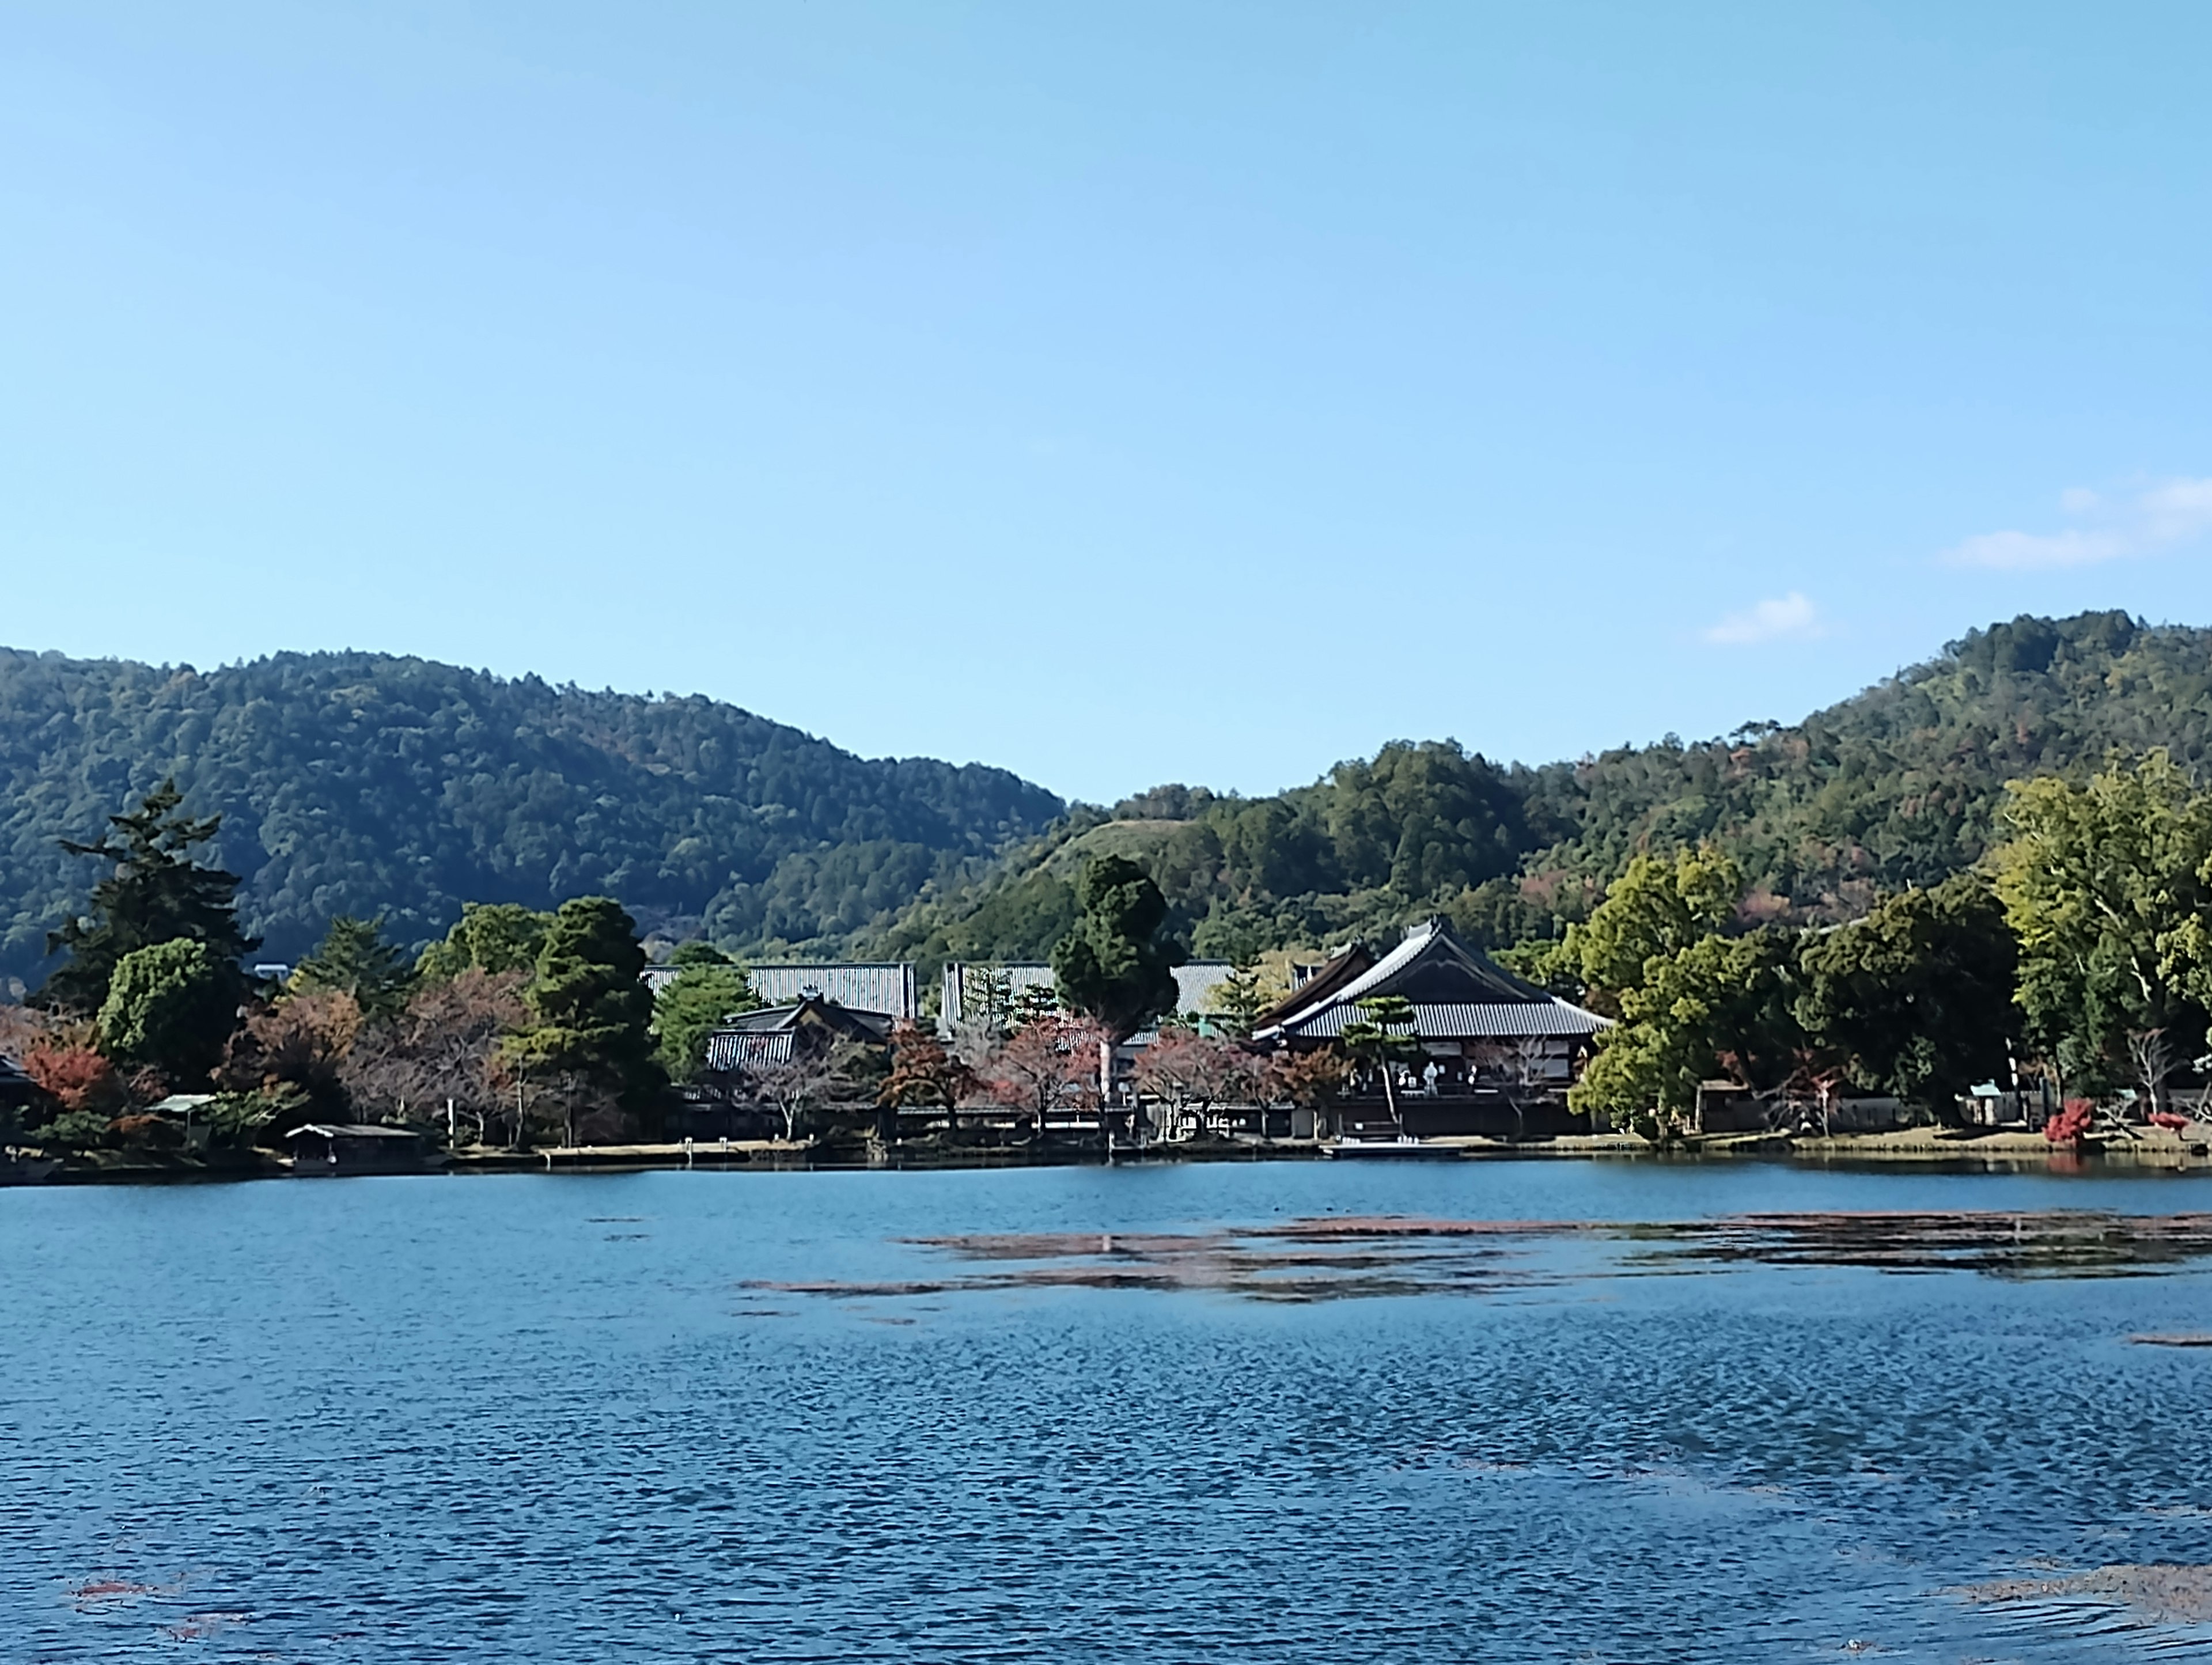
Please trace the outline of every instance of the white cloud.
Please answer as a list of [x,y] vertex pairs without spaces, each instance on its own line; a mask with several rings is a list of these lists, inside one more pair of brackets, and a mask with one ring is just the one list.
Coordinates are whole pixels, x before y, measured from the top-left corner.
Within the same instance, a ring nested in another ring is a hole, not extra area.
[[1970,537],[1948,552],[1947,558],[1956,564],[2010,569],[2054,568],[2089,564],[2117,558],[2133,552],[2130,544],[2116,533],[2066,531],[2046,535],[2008,531]]
[[1821,634],[1815,605],[1801,592],[1793,592],[1783,598],[1761,599],[1747,609],[1726,616],[1703,632],[1705,640],[1717,644],[1747,645],[1792,637],[1805,638]]
[[2164,481],[2115,503],[2087,489],[2072,488],[2061,494],[2060,507],[2064,514],[2092,524],[2047,532],[2003,531],[1971,536],[1945,552],[1942,558],[1951,564],[2015,570],[2080,566],[2137,556],[2192,540],[2212,528],[2212,477]]

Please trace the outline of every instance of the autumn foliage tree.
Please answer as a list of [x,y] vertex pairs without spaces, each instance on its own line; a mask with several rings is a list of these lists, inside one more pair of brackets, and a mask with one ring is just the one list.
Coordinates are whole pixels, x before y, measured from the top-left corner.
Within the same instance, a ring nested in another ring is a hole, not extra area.
[[1137,1061],[1133,1077],[1137,1090],[1164,1105],[1180,1120],[1189,1115],[1203,1116],[1213,1106],[1252,1102],[1259,1091],[1261,1072],[1259,1060],[1231,1042],[1180,1029],[1164,1030]]
[[1094,1109],[1099,1103],[1098,1057],[1109,1037],[1096,1022],[1069,1017],[1054,1017],[1030,1023],[1015,1032],[992,1053],[979,1073],[981,1087],[992,1101],[1032,1115],[1041,1138],[1048,1116],[1055,1111]]
[[340,1067],[340,1077],[356,1109],[377,1115],[404,1109],[423,1115],[440,1114],[450,1101],[458,1119],[467,1116],[480,1140],[500,1125],[518,1137],[520,1132],[501,1052],[501,1039],[530,1021],[521,992],[527,975],[519,969],[493,973],[469,965],[455,975],[422,983],[397,1017],[367,1029],[357,1037]]
[[362,1006],[351,994],[335,989],[295,995],[251,1012],[230,1039],[217,1080],[227,1091],[259,1094],[268,1102],[270,1129],[280,1133],[313,1119],[337,1117],[348,1108],[343,1071],[365,1019]]
[[928,1105],[944,1108],[951,1122],[957,1126],[959,1104],[975,1085],[973,1073],[933,1036],[909,1019],[897,1024],[891,1034],[891,1066],[878,1097],[878,1103],[889,1110]]

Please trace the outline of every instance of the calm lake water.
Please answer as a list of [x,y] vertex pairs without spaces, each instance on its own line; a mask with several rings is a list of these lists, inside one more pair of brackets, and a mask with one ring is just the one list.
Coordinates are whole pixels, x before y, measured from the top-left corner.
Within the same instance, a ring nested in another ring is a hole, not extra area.
[[[1529,1161],[1387,1168],[1297,1164],[943,1173],[452,1177],[0,1193],[0,1661],[954,1661],[2068,1660],[2212,1656],[2212,1349],[2134,1344],[2131,1334],[2212,1329],[2212,1179],[1833,1172],[1781,1166]],[[1861,1210],[1977,1212],[1975,1219],[1837,1220]]]

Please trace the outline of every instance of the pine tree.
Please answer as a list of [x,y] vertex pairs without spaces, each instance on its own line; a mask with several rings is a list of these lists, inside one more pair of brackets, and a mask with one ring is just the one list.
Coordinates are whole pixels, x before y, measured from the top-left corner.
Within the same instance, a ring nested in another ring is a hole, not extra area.
[[562,1084],[562,1095],[572,1104],[611,1101],[633,1112],[648,1112],[666,1078],[653,1056],[653,997],[641,976],[647,961],[632,917],[610,897],[582,897],[564,902],[555,915],[538,959],[535,979],[525,995],[533,1024],[511,1038],[507,1050],[512,1061],[528,1071],[549,1073]]
[[332,918],[320,946],[295,969],[289,986],[296,993],[338,992],[352,995],[364,1016],[373,1019],[395,1015],[404,1008],[416,981],[404,951],[381,939],[382,917],[369,921],[343,915]]
[[40,993],[39,1003],[89,1017],[102,1010],[118,963],[139,950],[180,939],[204,944],[216,962],[233,968],[259,945],[239,928],[235,896],[242,880],[232,873],[193,861],[194,849],[216,839],[221,825],[220,814],[198,820],[181,812],[182,796],[172,778],[145,797],[137,810],[108,817],[119,835],[93,844],[58,840],[67,854],[112,863],[112,872],[94,886],[87,915],[69,921],[46,938],[48,954],[67,950],[70,957],[53,972]]

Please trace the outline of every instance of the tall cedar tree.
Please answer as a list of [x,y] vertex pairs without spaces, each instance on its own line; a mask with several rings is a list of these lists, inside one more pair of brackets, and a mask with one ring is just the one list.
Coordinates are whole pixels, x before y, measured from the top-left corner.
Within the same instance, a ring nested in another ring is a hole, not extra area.
[[364,1016],[373,1020],[392,1017],[404,1008],[416,979],[404,951],[381,939],[382,916],[368,921],[343,914],[332,919],[319,947],[295,969],[290,987],[300,994],[337,993],[351,995]]
[[533,1024],[512,1038],[509,1054],[523,1067],[576,1077],[593,1093],[633,1112],[649,1111],[666,1078],[653,1056],[653,996],[641,977],[647,961],[633,918],[610,897],[582,897],[563,902],[556,914],[538,959],[535,979],[525,995]]
[[1077,887],[1078,916],[1073,929],[1054,945],[1050,957],[1060,1002],[1093,1019],[1115,1041],[1123,1040],[1175,1006],[1178,991],[1172,970],[1183,954],[1182,945],[1166,932],[1170,908],[1157,883],[1136,864],[1122,856],[1107,855],[1091,859],[1083,869]]
[[143,799],[137,810],[108,817],[118,835],[93,844],[57,841],[70,854],[111,863],[113,871],[94,886],[87,915],[69,921],[46,938],[48,954],[67,950],[70,957],[52,974],[39,994],[40,1003],[88,1018],[100,1012],[118,963],[131,952],[181,939],[204,944],[216,963],[233,968],[259,945],[242,933],[237,922],[235,896],[242,880],[226,871],[194,863],[193,851],[215,839],[222,824],[220,814],[198,820],[181,812],[182,796],[172,778]]

